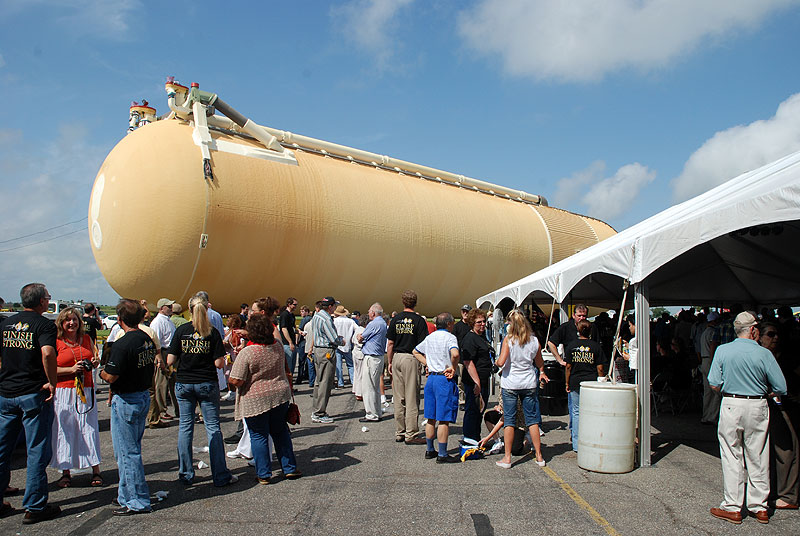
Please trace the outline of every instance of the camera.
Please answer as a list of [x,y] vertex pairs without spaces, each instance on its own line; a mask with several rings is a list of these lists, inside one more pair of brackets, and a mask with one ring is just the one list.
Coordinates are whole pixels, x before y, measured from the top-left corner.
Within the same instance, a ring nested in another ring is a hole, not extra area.
[[93,366],[91,360],[87,359],[84,359],[78,363],[81,367],[88,371],[92,370]]

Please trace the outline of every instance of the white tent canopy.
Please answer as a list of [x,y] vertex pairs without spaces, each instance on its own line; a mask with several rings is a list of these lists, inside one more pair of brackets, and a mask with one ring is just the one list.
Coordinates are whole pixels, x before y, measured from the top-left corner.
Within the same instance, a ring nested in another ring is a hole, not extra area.
[[800,263],[794,249],[800,242],[800,151],[758,169],[741,175],[695,198],[674,206],[591,247],[476,300],[479,306],[488,303],[495,305],[507,297],[519,306],[535,292],[543,292],[563,303],[569,297],[592,304],[618,307],[621,296],[621,279],[627,279],[633,284],[647,279],[651,303],[660,305],[740,302],[749,306],[797,303],[800,298]]
[[[648,328],[650,303],[664,305],[715,305],[738,302],[753,310],[761,305],[800,304],[800,257],[795,253],[800,241],[800,151],[758,169],[741,175],[695,198],[674,206],[591,247],[520,280],[477,299],[477,306],[488,304],[496,306],[509,299],[517,305],[533,301],[543,293],[562,304],[568,300],[609,307],[620,307],[623,291],[621,281],[628,280],[635,288],[636,330],[640,354],[637,378],[639,405],[640,430],[650,430],[650,336]],[[641,466],[650,466],[650,436],[648,432],[639,437],[639,461]]]

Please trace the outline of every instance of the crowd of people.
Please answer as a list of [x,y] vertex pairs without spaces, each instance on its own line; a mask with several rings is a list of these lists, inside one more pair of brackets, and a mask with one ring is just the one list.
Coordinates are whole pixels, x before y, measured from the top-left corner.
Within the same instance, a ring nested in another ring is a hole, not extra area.
[[[95,383],[98,377],[109,385],[111,433],[119,480],[114,515],[130,515],[152,511],[140,445],[146,428],[165,428],[178,419],[178,481],[189,486],[195,478],[192,444],[195,424],[204,424],[214,486],[227,486],[238,480],[227,467],[226,458],[248,458],[261,485],[273,482],[272,455],[273,449],[285,479],[301,478],[288,424],[297,422],[296,385],[308,381],[312,398],[311,424],[335,423],[327,408],[333,390],[347,388],[363,408],[362,423],[380,422],[392,414],[397,443],[425,446],[424,458],[444,464],[463,461],[448,449],[450,430],[463,409],[462,444],[478,451],[503,454],[496,466],[511,469],[513,456],[531,455],[544,467],[539,390],[551,381],[545,368],[562,366],[564,396],[568,403],[572,450],[579,450],[580,382],[606,379],[613,369],[617,380],[636,382],[639,350],[633,315],[621,322],[604,312],[589,322],[587,306],[577,304],[568,320],[560,325],[539,311],[511,310],[500,325],[493,325],[490,313],[464,305],[458,322],[446,311],[429,321],[416,311],[417,294],[409,290],[401,293],[402,311],[386,314],[380,302],[371,305],[366,314],[348,310],[331,295],[301,308],[293,296],[282,304],[272,297],[260,298],[224,320],[202,290],[189,299],[187,314],[171,298],[158,299],[153,319],[145,301],[122,299],[117,306],[118,320],[99,353],[95,339],[100,320],[94,307],[63,309],[54,323],[44,317],[50,297],[44,284],[31,283],[20,291],[24,310],[2,322],[2,361],[0,365],[0,489],[9,491],[10,457],[24,427],[28,458],[24,524],[57,517],[59,508],[48,503],[46,465],[62,471],[57,486],[72,486],[71,470],[92,468],[91,486],[103,486]],[[649,325],[654,388],[702,392],[702,422],[718,426],[726,499],[711,514],[737,524],[745,507],[762,523],[768,522],[767,501],[780,510],[798,508],[798,378],[800,371],[794,354],[800,330],[789,308],[779,308],[774,319],[766,309],[759,318],[735,307],[730,311],[683,311],[674,319],[667,313]],[[233,400],[238,432],[224,439],[220,424],[220,401]],[[498,405],[487,410],[493,374],[500,382]],[[0,517],[14,511],[9,502],[2,502]],[[420,430],[419,411],[424,399],[424,430]],[[496,333],[502,342],[496,352],[491,340]],[[545,348],[554,360],[547,366],[542,356]],[[225,443],[237,444],[235,450],[225,453]],[[386,395],[387,381],[392,393],[391,405]]]

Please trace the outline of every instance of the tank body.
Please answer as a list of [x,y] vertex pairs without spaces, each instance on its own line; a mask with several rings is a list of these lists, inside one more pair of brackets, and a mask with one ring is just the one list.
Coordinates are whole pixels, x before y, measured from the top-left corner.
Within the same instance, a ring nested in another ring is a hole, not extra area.
[[615,231],[601,221],[546,206],[532,205],[299,149],[291,150],[292,159],[261,158],[242,153],[265,150],[255,141],[219,131],[211,131],[213,180],[204,179],[201,151],[193,138],[193,127],[179,120],[156,121],[127,135],[108,155],[96,178],[89,207],[89,232],[96,263],[107,281],[121,296],[147,299],[151,303],[165,296],[185,304],[196,290],[206,289],[216,310],[231,312],[260,296],[273,295],[282,301],[290,295],[309,305],[330,294],[350,309],[366,310],[373,301],[381,302],[387,311],[401,308],[400,292],[413,288],[419,295],[419,311],[429,315],[456,310],[464,303],[611,236]]

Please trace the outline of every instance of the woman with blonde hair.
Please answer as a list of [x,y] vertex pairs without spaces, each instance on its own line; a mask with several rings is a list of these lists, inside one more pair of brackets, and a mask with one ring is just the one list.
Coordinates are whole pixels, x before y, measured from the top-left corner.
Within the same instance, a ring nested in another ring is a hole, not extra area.
[[546,382],[550,379],[543,373],[544,365],[541,353],[541,347],[529,323],[521,311],[514,309],[507,315],[508,333],[503,341],[500,355],[495,363],[501,370],[501,392],[503,412],[505,454],[502,460],[495,463],[501,468],[511,468],[511,454],[518,401],[520,402],[525,419],[525,425],[529,428],[530,436],[536,455],[536,463],[542,468],[545,464],[541,449],[541,443],[539,429],[542,420],[538,400],[538,387],[540,378]]
[[178,443],[179,481],[188,485],[192,483],[194,475],[192,443],[193,439],[195,406],[199,404],[207,436],[214,486],[224,486],[235,482],[239,479],[229,471],[226,464],[223,440],[219,422],[220,395],[216,370],[223,367],[226,354],[221,335],[212,327],[208,317],[208,301],[200,296],[194,296],[189,302],[191,321],[177,328],[169,348],[167,360],[169,366],[176,365],[176,396],[180,411]]
[[60,488],[71,487],[71,468],[81,469],[91,467],[93,474],[90,485],[97,487],[104,485],[99,466],[101,459],[100,452],[98,416],[92,370],[99,364],[96,348],[88,334],[84,334],[84,324],[81,313],[76,308],[70,307],[61,311],[56,320],[57,332],[56,350],[58,379],[54,401],[54,418],[52,428],[52,458],[49,466],[62,470],[62,477],[56,482]]

